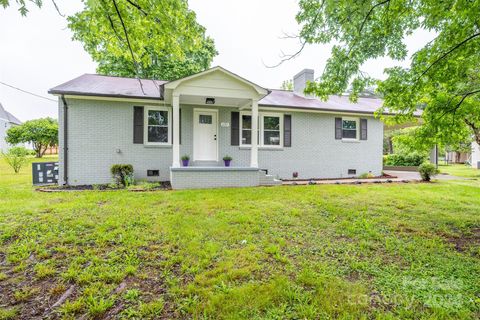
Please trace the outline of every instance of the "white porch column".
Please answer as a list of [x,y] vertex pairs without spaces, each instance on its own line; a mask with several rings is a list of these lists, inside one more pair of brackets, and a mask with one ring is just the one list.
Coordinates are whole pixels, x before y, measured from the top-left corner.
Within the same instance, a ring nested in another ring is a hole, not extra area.
[[258,167],[258,100],[252,100],[252,104],[251,133],[252,137],[251,138],[251,155],[250,166],[256,168]]
[[180,121],[179,112],[180,105],[179,107],[180,96],[178,95],[173,95],[172,99],[173,113],[173,146],[172,144],[173,150],[173,156],[172,167],[180,167],[180,132],[179,125]]

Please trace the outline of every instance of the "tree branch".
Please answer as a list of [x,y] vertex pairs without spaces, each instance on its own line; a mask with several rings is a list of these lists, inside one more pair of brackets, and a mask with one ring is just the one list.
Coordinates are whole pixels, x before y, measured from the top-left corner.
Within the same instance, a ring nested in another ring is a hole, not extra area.
[[446,52],[443,54],[432,63],[418,76],[414,82],[415,83],[417,83],[420,79],[422,77],[436,64],[442,60],[451,53],[469,41],[479,36],[480,36],[480,32],[475,34],[465,39],[459,43],[454,46]]
[[464,121],[472,130],[474,133],[475,142],[479,145],[480,145],[480,128],[472,121],[470,121],[466,118],[465,117]]
[[475,94],[480,93],[480,89],[476,90],[475,90],[467,93],[463,95],[463,96],[459,102],[454,109],[456,111],[464,101],[467,97]]
[[358,32],[360,36],[362,32],[366,22],[376,7],[383,5],[390,2],[390,0],[385,0],[385,1],[378,3],[371,8],[365,17],[360,27],[359,31]]
[[148,13],[141,8],[141,6],[136,3],[134,3],[134,2],[130,0],[126,0],[129,4],[136,8],[146,16],[148,16]]
[[348,57],[356,44],[358,37],[360,37],[364,27],[371,14],[372,14],[375,9],[376,8],[380,6],[390,2],[390,0],[385,0],[385,1],[378,3],[371,7],[367,14],[362,22],[358,31],[358,36],[353,42],[348,51],[347,55]]
[[102,4],[102,8],[103,7],[108,20],[109,20],[110,25],[115,35],[120,42],[122,42],[123,41],[117,31],[113,21],[108,11],[108,7],[107,9],[106,4],[104,1],[105,0],[101,0]]
[[[307,41],[305,40],[306,41],[302,41],[299,50],[293,54],[285,55],[282,57],[281,61],[276,64],[272,66],[265,65],[265,67],[270,68],[275,68],[281,65],[285,62],[293,59],[300,55],[304,48],[305,48]],[[323,0],[315,16],[310,25],[309,32],[310,32],[315,28],[315,24],[318,18],[325,3],[325,0]]]
[[283,55],[281,61],[276,64],[272,66],[264,65],[268,68],[275,68],[279,66],[285,62],[295,58],[301,53],[306,45],[306,43],[307,42],[303,41],[300,48],[299,47],[298,51],[292,54],[287,55]]
[[145,93],[142,82],[141,82],[138,71],[138,65],[135,58],[129,39],[127,30],[120,12],[117,5],[116,0],[112,0],[113,3],[117,14],[120,20],[125,36],[128,47],[134,64],[135,72],[141,88],[143,94],[145,95]]
[[[437,118],[437,120],[439,120],[444,117],[447,113],[451,113],[452,111],[455,115],[456,112],[460,107],[463,103],[466,98],[472,95],[474,95],[480,93],[480,89],[477,89],[463,94],[461,99],[453,108],[445,110],[440,117]],[[455,97],[459,96],[458,94],[453,96],[452,96],[449,100],[446,106],[448,107]]]
[[61,17],[65,17],[65,15],[61,13],[57,4],[55,0],[52,0],[52,2],[57,12]]

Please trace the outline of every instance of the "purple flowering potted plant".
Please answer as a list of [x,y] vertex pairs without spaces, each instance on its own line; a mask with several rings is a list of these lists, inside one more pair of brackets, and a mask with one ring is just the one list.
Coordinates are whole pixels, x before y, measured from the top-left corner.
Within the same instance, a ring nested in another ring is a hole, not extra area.
[[225,167],[230,167],[230,164],[232,160],[232,157],[227,155],[223,157],[223,159]]
[[185,155],[181,157],[182,163],[183,166],[186,167],[189,165],[189,159],[190,159],[188,155]]

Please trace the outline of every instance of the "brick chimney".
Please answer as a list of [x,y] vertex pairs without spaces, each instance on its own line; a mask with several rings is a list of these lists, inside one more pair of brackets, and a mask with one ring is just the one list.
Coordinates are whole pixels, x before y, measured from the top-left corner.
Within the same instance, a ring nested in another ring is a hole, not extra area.
[[313,98],[313,96],[311,95],[305,95],[304,90],[306,87],[307,82],[313,82],[314,80],[314,70],[312,69],[304,69],[295,75],[293,79],[294,92],[296,95],[308,98]]

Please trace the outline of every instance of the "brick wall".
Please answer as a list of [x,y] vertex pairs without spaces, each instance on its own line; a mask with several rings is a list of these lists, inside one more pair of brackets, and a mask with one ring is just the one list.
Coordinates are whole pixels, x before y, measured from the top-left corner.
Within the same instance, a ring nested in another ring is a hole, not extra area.
[[[68,162],[69,184],[75,185],[82,184],[107,183],[111,181],[109,170],[112,164],[123,163],[133,164],[136,179],[147,179],[147,169],[160,169],[160,177],[149,180],[170,180],[169,168],[172,162],[172,148],[133,144],[133,106],[142,104],[135,103],[71,99],[66,99],[69,105]],[[292,147],[277,150],[259,149],[259,167],[281,178],[290,178],[295,170],[301,178],[334,178],[347,176],[348,169],[356,169],[358,175],[370,171],[375,175],[380,175],[382,168],[383,123],[368,116],[368,141],[347,142],[334,139],[334,115],[317,113],[292,112]],[[219,161],[208,164],[222,166],[222,157],[227,154],[233,157],[232,166],[250,166],[250,149],[230,145],[230,127],[222,127],[218,125]],[[182,142],[179,155],[188,154],[193,159],[193,106],[182,106]],[[59,103],[60,141],[60,177],[63,178],[63,105]],[[230,122],[231,108],[219,108],[219,122]]]
[[259,170],[244,170],[232,168],[223,170],[202,169],[196,170],[189,170],[190,168],[178,168],[176,169],[172,169],[171,176],[171,181],[173,189],[184,189],[207,188],[236,187],[240,187],[259,186]]

